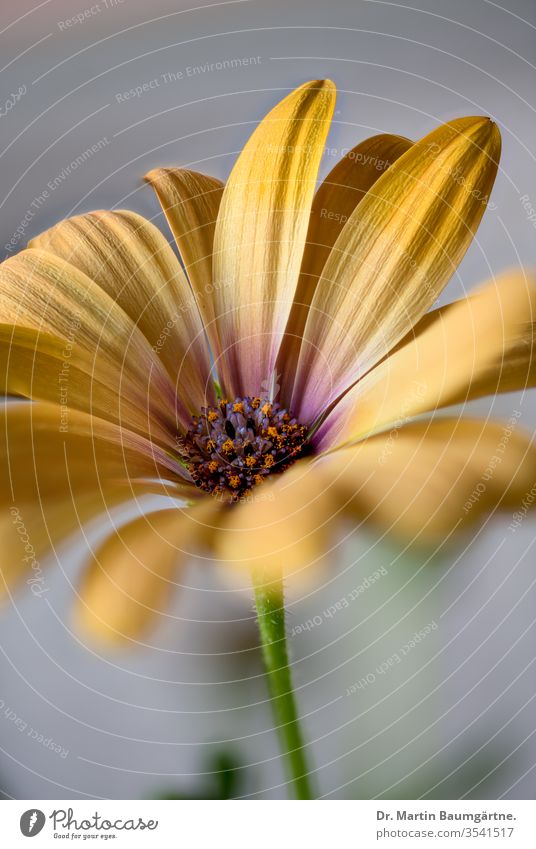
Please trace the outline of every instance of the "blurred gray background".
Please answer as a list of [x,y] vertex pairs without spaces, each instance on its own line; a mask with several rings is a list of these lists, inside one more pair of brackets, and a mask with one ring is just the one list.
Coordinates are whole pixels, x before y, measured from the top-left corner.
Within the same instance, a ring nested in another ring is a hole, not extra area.
[[[414,0],[409,4],[379,0],[241,0],[201,4],[195,0],[3,1],[0,13],[1,76],[0,115],[0,248],[3,258],[60,218],[94,208],[128,206],[163,224],[157,204],[141,178],[154,165],[185,165],[224,178],[253,126],[282,95],[306,79],[330,76],[340,91],[329,146],[350,147],[370,134],[385,131],[416,138],[456,115],[490,114],[501,128],[505,150],[493,197],[497,208],[488,211],[474,243],[442,300],[449,300],[505,266],[535,263],[535,228],[520,200],[526,194],[535,208],[536,5],[534,1]],[[494,521],[456,553],[426,562],[371,535],[350,536],[324,581],[292,604],[289,615],[290,644],[298,696],[316,769],[319,794],[325,797],[533,798],[536,786],[536,657],[534,522],[527,519],[514,535],[506,518]],[[217,755],[225,753],[240,765],[235,793],[251,797],[285,797],[286,789],[262,677],[251,598],[234,590],[210,569],[191,568],[185,589],[152,636],[135,651],[100,652],[81,643],[69,627],[69,613],[82,557],[80,546],[71,545],[49,572],[49,593],[40,599],[23,592],[0,615],[0,788],[6,798],[146,797],[163,793],[208,794]],[[515,408],[528,428],[536,424],[535,398],[509,396],[472,405],[472,409],[507,418]],[[387,574],[330,619],[322,614],[381,566]],[[433,624],[429,634],[389,673],[376,672],[419,630]],[[94,144],[100,149],[65,178],[69,163]],[[26,215],[51,181],[55,184],[32,219]],[[235,67],[210,71],[210,63],[244,59]],[[124,92],[155,80],[140,96],[124,99]],[[316,616],[322,623],[299,634],[296,626]],[[30,728],[61,748],[59,753],[27,732]],[[368,676],[367,684],[348,696],[353,684]],[[328,154],[322,175],[335,164]]]

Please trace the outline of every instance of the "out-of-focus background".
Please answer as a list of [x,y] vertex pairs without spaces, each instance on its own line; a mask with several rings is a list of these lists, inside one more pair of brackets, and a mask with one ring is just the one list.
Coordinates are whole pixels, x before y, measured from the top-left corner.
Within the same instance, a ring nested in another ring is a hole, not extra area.
[[[536,7],[533,0],[448,0],[413,0],[407,4],[385,0],[235,0],[208,3],[197,0],[3,0],[0,12],[0,252],[3,258],[22,248],[28,239],[64,216],[100,207],[131,207],[164,226],[155,198],[140,178],[155,165],[182,165],[225,178],[246,138],[266,111],[290,89],[309,78],[332,77],[341,92],[321,174],[330,170],[341,150],[376,132],[394,132],[416,139],[452,116],[490,114],[501,128],[505,150],[492,201],[474,243],[442,300],[450,300],[506,266],[536,263],[536,224],[528,210],[536,207]],[[513,534],[508,516],[490,522],[476,537],[445,557],[418,558],[373,535],[351,534],[323,578],[294,600],[289,609],[290,645],[298,697],[312,751],[319,794],[324,797],[533,798],[536,787],[536,658],[534,523],[528,518]],[[162,795],[285,797],[286,789],[262,676],[251,597],[226,585],[210,565],[193,567],[182,579],[186,587],[150,637],[133,649],[107,653],[83,644],[70,627],[69,612],[84,555],[79,541],[63,549],[47,574],[48,592],[39,599],[22,590],[0,613],[0,788],[5,798],[133,798]],[[536,425],[536,399],[527,394],[471,404],[471,410],[506,418],[520,410],[525,427]],[[398,665],[391,661],[419,630],[425,633]],[[82,164],[70,164],[91,147]],[[359,586],[357,600],[342,603]],[[235,773],[215,773],[234,764]]]

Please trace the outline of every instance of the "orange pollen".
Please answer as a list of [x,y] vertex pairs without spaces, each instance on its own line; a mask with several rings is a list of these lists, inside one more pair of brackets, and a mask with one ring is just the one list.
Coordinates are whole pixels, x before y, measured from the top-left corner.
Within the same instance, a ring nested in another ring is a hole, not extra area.
[[278,403],[266,397],[238,396],[229,401],[221,400],[213,406],[202,408],[200,415],[192,417],[191,427],[178,442],[179,454],[191,475],[196,487],[208,493],[227,493],[231,502],[236,502],[255,486],[263,483],[266,477],[283,472],[299,458],[309,452],[306,431],[289,412]]

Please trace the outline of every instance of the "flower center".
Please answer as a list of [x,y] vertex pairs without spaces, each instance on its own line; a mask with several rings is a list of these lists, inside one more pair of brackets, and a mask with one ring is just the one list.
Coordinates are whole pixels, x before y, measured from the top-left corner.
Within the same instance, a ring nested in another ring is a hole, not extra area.
[[197,487],[214,494],[227,493],[235,501],[265,480],[266,476],[284,471],[306,451],[307,429],[298,423],[291,413],[278,404],[259,397],[247,397],[232,401],[222,400],[218,406],[203,408],[201,414],[193,417],[191,426],[179,444],[179,451],[191,474]]

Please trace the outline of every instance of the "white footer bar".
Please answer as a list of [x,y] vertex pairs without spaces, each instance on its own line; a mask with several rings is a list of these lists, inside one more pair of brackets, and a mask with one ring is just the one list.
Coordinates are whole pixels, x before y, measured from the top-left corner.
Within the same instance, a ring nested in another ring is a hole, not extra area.
[[[293,802],[277,801],[111,801],[9,801],[0,802],[0,844],[9,848],[23,846],[45,847],[71,844],[126,847],[131,846],[162,847],[216,847],[220,849],[286,849],[291,847],[313,849],[355,849],[407,847],[411,849],[433,847],[521,847],[536,846],[534,803],[530,801],[344,801]],[[28,841],[35,836],[35,844]]]

